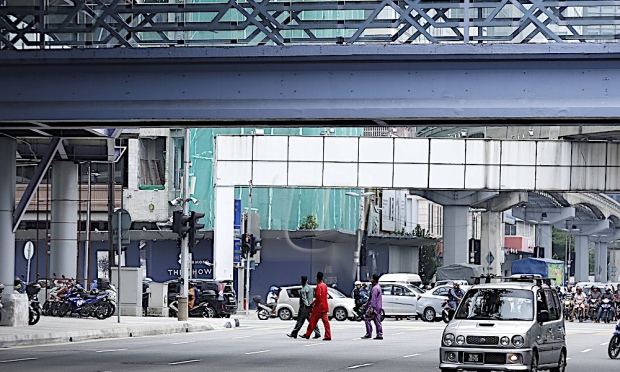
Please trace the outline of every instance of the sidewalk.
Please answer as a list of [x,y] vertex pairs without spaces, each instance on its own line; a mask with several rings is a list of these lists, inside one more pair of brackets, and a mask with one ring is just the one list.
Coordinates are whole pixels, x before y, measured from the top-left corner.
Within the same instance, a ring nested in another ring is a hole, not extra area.
[[65,342],[73,342],[96,339],[132,337],[166,334],[193,332],[200,332],[237,327],[247,317],[243,314],[229,318],[190,318],[185,322],[179,322],[176,318],[150,317],[138,317],[122,316],[119,324],[116,316],[103,320],[92,318],[67,317],[63,318],[43,316],[35,326],[15,327],[0,327],[0,348],[17,346],[36,345]]

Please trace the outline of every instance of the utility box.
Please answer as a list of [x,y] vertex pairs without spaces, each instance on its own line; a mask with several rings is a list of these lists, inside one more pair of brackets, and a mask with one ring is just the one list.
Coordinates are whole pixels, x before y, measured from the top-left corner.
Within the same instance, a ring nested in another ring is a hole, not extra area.
[[132,316],[142,316],[142,273],[141,268],[133,267],[121,267],[121,277],[120,288],[119,290],[118,277],[118,267],[112,267],[111,283],[116,287],[119,292],[117,295],[117,302],[120,297],[120,305],[118,302],[117,305],[117,310],[120,306],[121,315]]
[[164,283],[151,282],[147,291],[149,296],[147,312],[147,316],[165,317],[169,317],[169,312],[167,294],[168,285]]

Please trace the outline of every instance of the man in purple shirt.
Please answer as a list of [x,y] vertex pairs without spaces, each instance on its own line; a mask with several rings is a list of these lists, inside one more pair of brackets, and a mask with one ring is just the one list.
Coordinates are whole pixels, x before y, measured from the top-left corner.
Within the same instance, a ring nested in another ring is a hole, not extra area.
[[374,321],[377,336],[373,339],[379,340],[383,340],[383,335],[381,322],[382,302],[382,293],[381,288],[378,284],[379,276],[374,274],[371,280],[372,287],[365,316],[366,334],[361,338],[368,339],[372,338],[372,328],[371,321]]

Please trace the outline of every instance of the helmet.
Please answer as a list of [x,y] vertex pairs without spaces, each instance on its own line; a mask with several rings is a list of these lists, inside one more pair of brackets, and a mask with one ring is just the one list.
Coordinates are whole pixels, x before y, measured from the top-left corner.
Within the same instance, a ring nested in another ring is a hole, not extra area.
[[271,292],[274,292],[278,290],[278,287],[274,286],[271,286],[270,289]]
[[611,291],[611,288],[609,286],[605,286],[605,290],[606,292]]
[[597,286],[596,285],[592,285],[591,288],[591,290],[593,290],[597,288]]
[[354,285],[355,283],[356,287],[357,285],[361,285],[362,284],[361,281],[355,281]]

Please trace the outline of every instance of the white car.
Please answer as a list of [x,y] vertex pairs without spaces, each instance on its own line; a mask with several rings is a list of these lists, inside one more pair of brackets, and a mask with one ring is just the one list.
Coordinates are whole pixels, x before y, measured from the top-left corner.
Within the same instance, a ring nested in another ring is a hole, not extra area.
[[414,286],[400,283],[380,283],[382,291],[382,302],[383,308],[382,313],[382,317],[405,316],[411,316],[418,317],[417,308],[418,296],[422,295],[423,291]]
[[[444,301],[447,300],[449,291],[452,289],[452,285],[445,285],[443,286],[439,286],[425,292],[417,297],[417,313],[421,318],[422,320],[431,322],[440,319],[442,314]],[[468,287],[464,286],[460,286],[463,292],[467,292]]]
[[[292,286],[282,287],[279,296],[276,308],[276,313],[281,320],[290,320],[297,317],[299,309],[300,293],[301,285],[297,286]],[[339,321],[343,321],[354,316],[354,310],[355,304],[353,299],[348,297],[341,292],[328,286],[328,299],[329,311],[328,316]],[[310,286],[314,289],[315,286]]]

